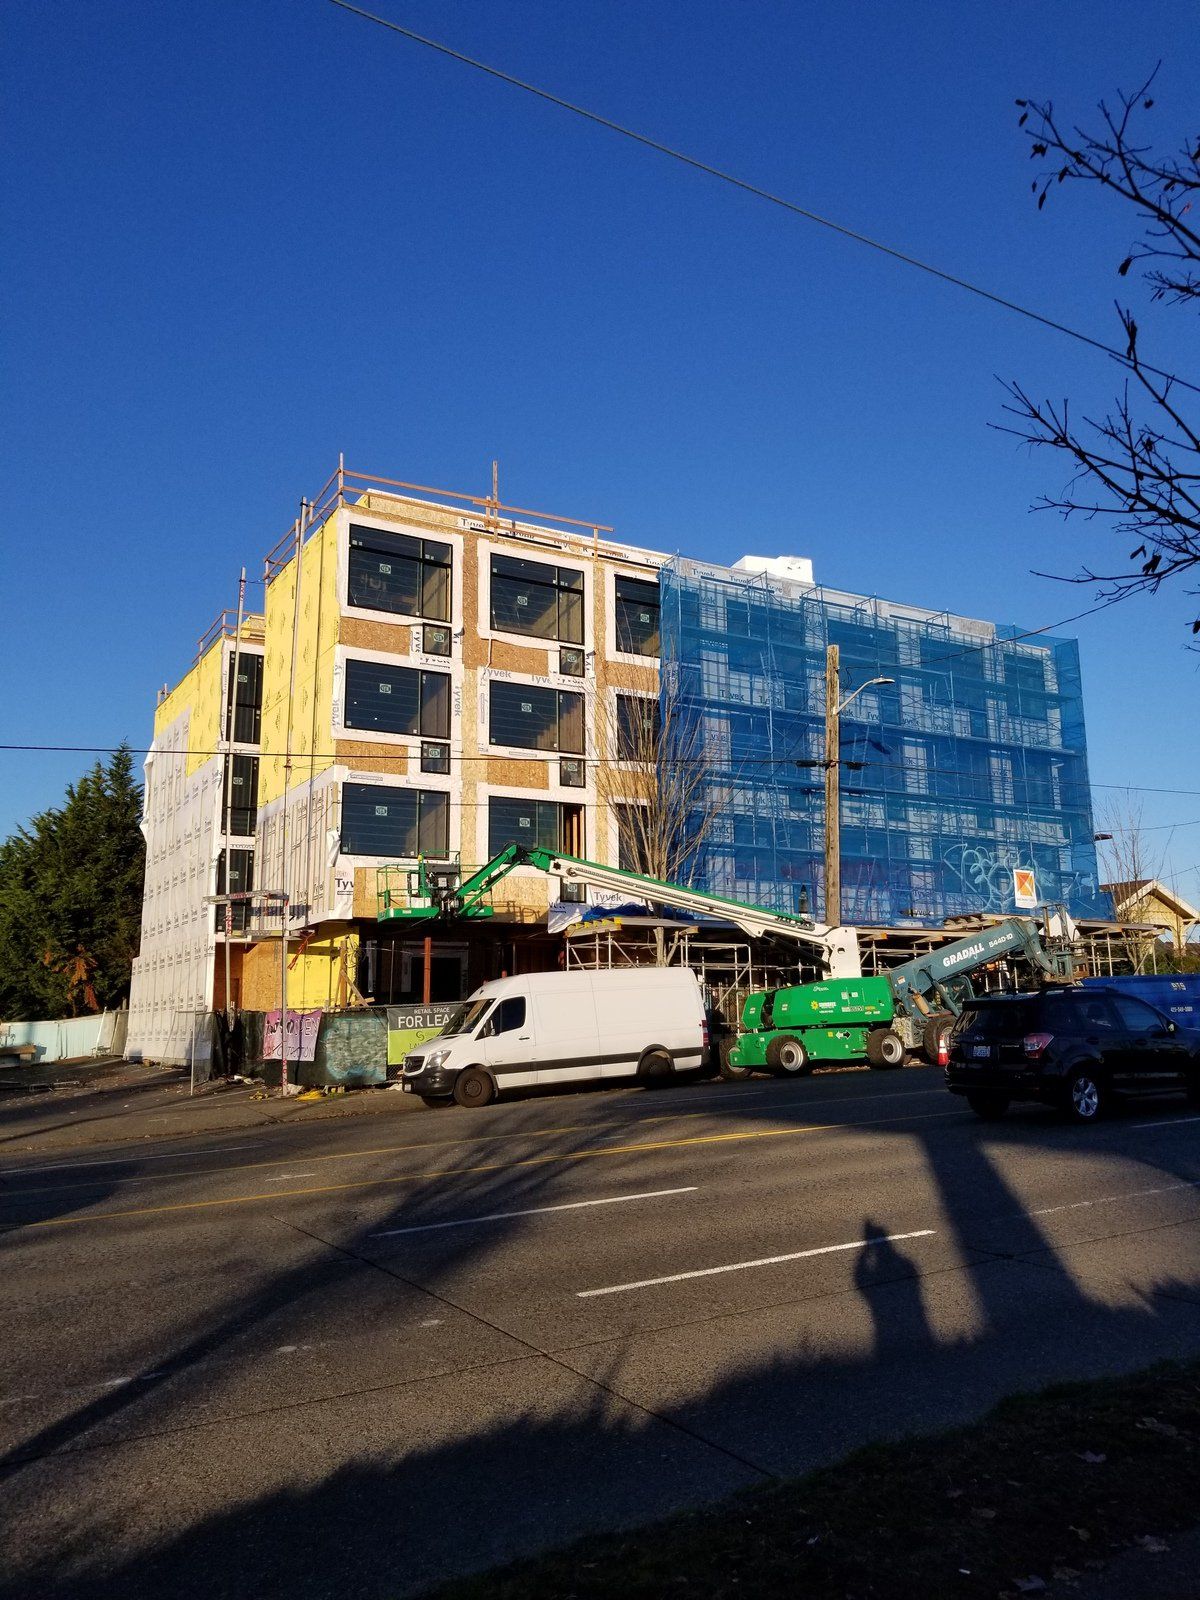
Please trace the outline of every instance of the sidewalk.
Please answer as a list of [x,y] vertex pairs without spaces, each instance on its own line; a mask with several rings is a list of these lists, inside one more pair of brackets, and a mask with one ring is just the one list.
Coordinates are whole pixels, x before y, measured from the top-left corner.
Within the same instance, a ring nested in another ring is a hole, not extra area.
[[201,1137],[216,1132],[354,1116],[407,1114],[420,1107],[413,1097],[383,1089],[361,1089],[318,1099],[283,1098],[255,1083],[209,1083],[190,1096],[188,1074],[184,1069],[131,1066],[119,1060],[45,1069],[40,1078],[26,1074],[17,1087],[9,1077],[0,1091],[0,1157],[178,1137]]

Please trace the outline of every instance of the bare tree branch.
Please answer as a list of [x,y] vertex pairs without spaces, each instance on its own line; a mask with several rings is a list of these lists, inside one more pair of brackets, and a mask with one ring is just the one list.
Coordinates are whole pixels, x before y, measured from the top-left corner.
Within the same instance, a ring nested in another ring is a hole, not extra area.
[[1143,802],[1128,792],[1108,803],[1098,814],[1101,843],[1100,854],[1102,873],[1113,896],[1116,915],[1124,924],[1121,941],[1132,972],[1138,975],[1146,970],[1155,947],[1157,932],[1148,933],[1128,924],[1136,921],[1142,886],[1162,876],[1169,841],[1159,850],[1151,846],[1143,820]]
[[[1075,422],[1067,404],[1036,400],[1017,382],[1008,383],[1005,410],[1016,422],[999,426],[1029,446],[1061,451],[1073,462],[1073,474],[1060,495],[1043,497],[1032,508],[1107,520],[1113,531],[1137,541],[1124,560],[1087,563],[1068,582],[1100,585],[1104,599],[1123,599],[1200,568],[1200,424],[1177,397],[1181,383],[1146,368],[1138,351],[1140,328],[1131,310],[1118,304],[1131,379],[1109,413]],[[1134,123],[1155,104],[1150,93],[1158,67],[1134,94],[1119,94],[1117,107],[1099,102],[1100,127],[1094,132],[1061,124],[1050,101],[1019,100],[1020,124],[1031,142],[1031,157],[1054,169],[1032,183],[1039,210],[1058,186],[1068,181],[1093,183],[1133,208],[1143,230],[1116,269],[1121,278],[1137,263],[1154,263],[1143,275],[1155,301],[1200,309],[1200,135],[1187,141],[1176,156],[1156,157],[1149,144],[1135,142]],[[1192,622],[1192,636],[1200,636],[1200,615]]]
[[693,706],[681,695],[678,669],[667,659],[660,665],[661,689],[657,697],[619,692],[615,703],[598,697],[596,721],[598,751],[597,796],[616,816],[622,859],[633,871],[662,880],[690,884],[701,861],[704,846],[727,803],[727,793],[710,781],[715,752],[710,752],[703,722]]

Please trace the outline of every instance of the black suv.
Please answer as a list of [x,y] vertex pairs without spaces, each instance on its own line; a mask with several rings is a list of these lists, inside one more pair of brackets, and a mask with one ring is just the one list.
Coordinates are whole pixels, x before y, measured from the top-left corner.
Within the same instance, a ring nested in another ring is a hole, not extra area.
[[1183,1090],[1191,1103],[1200,1105],[1200,1031],[1185,1029],[1144,1002],[1113,988],[1071,987],[972,1000],[956,1020],[949,1035],[945,1082],[951,1091],[965,1096],[972,1109],[983,1119],[1002,1117],[1012,1101],[1037,1101],[1061,1108],[1071,1120],[1089,1124],[1101,1116],[1116,1097],[1153,1095]]

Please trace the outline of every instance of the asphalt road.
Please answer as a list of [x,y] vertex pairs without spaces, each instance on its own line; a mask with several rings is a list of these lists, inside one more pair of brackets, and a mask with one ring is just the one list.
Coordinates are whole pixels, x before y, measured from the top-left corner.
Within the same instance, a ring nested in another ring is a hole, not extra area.
[[473,1113],[456,1108],[224,1134],[0,1162],[0,1475],[0,1594],[27,1596],[395,1597],[593,1529],[635,1523],[838,1457],[861,1442],[971,1419],[1004,1393],[1200,1351],[1200,1116],[1169,1100],[1079,1131],[1034,1108],[985,1126],[946,1094],[932,1069],[534,1098]]

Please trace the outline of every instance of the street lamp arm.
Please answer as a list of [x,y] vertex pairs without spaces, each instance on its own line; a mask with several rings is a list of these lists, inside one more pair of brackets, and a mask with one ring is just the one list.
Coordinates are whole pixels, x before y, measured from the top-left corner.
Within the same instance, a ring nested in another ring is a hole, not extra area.
[[896,680],[890,677],[881,676],[873,678],[862,684],[841,702],[836,708],[835,715],[839,716],[856,697],[866,689],[873,686],[894,684]]

